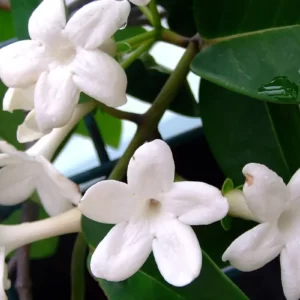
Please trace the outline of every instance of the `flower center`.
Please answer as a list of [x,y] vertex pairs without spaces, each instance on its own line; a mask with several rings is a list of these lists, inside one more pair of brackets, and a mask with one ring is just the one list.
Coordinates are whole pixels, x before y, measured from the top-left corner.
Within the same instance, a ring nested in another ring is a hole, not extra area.
[[153,199],[149,199],[147,203],[147,215],[151,217],[155,217],[156,216],[160,213],[161,209],[161,205],[160,201]]
[[279,230],[282,234],[284,237],[285,241],[288,241],[295,238],[295,237],[300,235],[300,219],[299,217],[300,209],[291,209],[287,211],[284,211],[280,216],[278,222],[278,226]]

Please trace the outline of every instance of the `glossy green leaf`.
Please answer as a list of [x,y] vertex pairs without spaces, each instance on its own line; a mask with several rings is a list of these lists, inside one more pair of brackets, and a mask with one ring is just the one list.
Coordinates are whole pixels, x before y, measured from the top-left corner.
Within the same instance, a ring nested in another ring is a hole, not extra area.
[[29,39],[28,26],[28,21],[32,13],[36,7],[40,4],[40,0],[10,0],[11,5],[15,30],[17,36],[19,40]]
[[300,2],[297,0],[267,0],[263,1],[259,0],[229,0],[225,1],[221,0],[194,0],[194,18],[199,33],[205,38],[209,39],[237,34],[271,28],[298,24],[300,20]]
[[119,42],[137,35],[145,33],[146,31],[147,30],[142,27],[136,26],[129,26],[122,30],[119,30],[115,33],[114,38],[116,42]]
[[[122,132],[122,121],[100,110],[97,110],[96,115],[95,113],[94,117],[99,129],[105,143],[106,144],[111,146],[115,148],[117,148],[119,145]],[[77,133],[86,136],[90,136],[88,132],[85,124],[83,120],[81,120],[78,124],[76,128],[75,133]]]
[[[100,285],[110,300],[127,299],[141,299],[141,296],[146,288],[152,287],[147,294],[149,298],[145,299],[159,299],[160,295],[165,295],[171,299],[175,297],[186,299],[193,299],[197,294],[201,295],[202,299],[247,299],[243,293],[224,275],[213,261],[203,251],[203,264],[200,276],[191,284],[182,288],[177,288],[170,285],[165,282],[159,272],[152,255],[149,258],[140,271],[126,281],[119,283],[115,283],[99,280]],[[234,238],[252,226],[252,223],[246,222],[238,222],[241,226],[234,226],[234,229],[228,235],[222,228],[218,222],[209,226],[201,226],[195,227],[196,233],[199,238],[202,249],[207,252],[211,250],[212,255],[217,258],[219,264],[225,266],[221,259],[221,255],[229,245]],[[112,225],[101,224],[91,220],[83,216],[82,221],[82,226],[85,237],[93,250],[112,227]]]
[[170,29],[174,30],[174,31],[186,36],[193,36],[197,31],[194,21],[193,16],[193,0],[157,0],[157,3],[163,6],[167,10],[168,14],[167,18]]
[[300,158],[299,154],[300,144],[300,114],[298,105],[283,105],[254,100],[248,97],[235,93],[202,79],[200,89],[200,107],[205,134],[211,149],[219,165],[226,176],[232,178],[236,185],[243,183],[242,167],[246,164],[252,162],[261,163],[266,165],[275,171],[287,181],[300,166]]
[[12,15],[10,11],[0,10],[0,42],[5,41],[14,37],[15,35],[15,33],[13,25],[13,20]]
[[[31,247],[30,248],[30,258],[35,259],[39,259],[48,257],[54,254],[55,253],[59,242],[59,238],[58,237],[54,237],[32,243]],[[2,222],[2,224],[11,225],[20,223],[21,215],[21,211],[22,210],[18,209]],[[43,208],[39,208],[39,215],[38,220],[44,219],[49,217]]]
[[[128,82],[127,93],[141,100],[149,103],[153,103],[153,102],[170,76],[170,72],[162,67],[157,65],[153,59],[150,61],[148,56],[146,56],[146,61],[139,59],[129,67],[126,71],[128,78]],[[187,80],[170,106],[170,110],[188,116],[199,116],[199,108],[197,103],[193,95],[189,86]]]
[[285,103],[300,103],[300,74],[299,76],[300,62],[299,50],[300,44],[300,26],[296,26],[257,33],[223,41],[205,48],[197,56],[192,64],[192,70],[201,77],[236,92],[255,98],[272,102]]

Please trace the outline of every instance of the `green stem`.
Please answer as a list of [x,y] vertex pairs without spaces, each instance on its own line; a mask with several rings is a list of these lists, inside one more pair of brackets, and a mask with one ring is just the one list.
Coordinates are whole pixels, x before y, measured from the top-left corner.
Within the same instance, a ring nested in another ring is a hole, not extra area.
[[152,16],[152,24],[156,29],[160,30],[161,26],[161,20],[160,15],[157,9],[156,0],[151,0],[150,5],[149,3],[149,8],[151,12]]
[[139,6],[140,11],[142,12],[150,23],[150,24],[154,26],[154,22],[151,11],[150,10],[147,6]]
[[123,68],[124,69],[128,68],[137,58],[141,56],[141,54],[142,54],[147,51],[151,48],[154,41],[155,40],[151,40],[142,45],[133,52],[122,62],[121,61],[121,65]]
[[87,245],[85,241],[82,233],[78,233],[74,246],[72,255],[71,270],[71,299],[74,300],[84,300],[85,298],[85,260],[87,248]]
[[176,68],[171,75],[151,107],[146,113],[143,117],[143,123],[138,129],[135,135],[122,157],[118,162],[111,174],[110,173],[109,179],[120,180],[124,177],[129,161],[132,156],[138,147],[144,143],[148,138],[156,129],[161,118],[168,107],[179,91],[185,79],[189,72],[189,68],[191,63],[193,59],[197,53],[198,49],[195,43],[190,43],[181,59]]
[[120,41],[120,43],[126,43],[130,45],[131,47],[138,46],[143,43],[143,42],[148,41],[154,38],[155,38],[156,34],[156,30],[151,30],[153,31],[148,31],[146,32],[133,37]]
[[165,42],[182,47],[186,48],[188,46],[190,39],[190,38],[183,36],[180,35],[168,29],[163,28],[161,31],[161,34],[160,39]]

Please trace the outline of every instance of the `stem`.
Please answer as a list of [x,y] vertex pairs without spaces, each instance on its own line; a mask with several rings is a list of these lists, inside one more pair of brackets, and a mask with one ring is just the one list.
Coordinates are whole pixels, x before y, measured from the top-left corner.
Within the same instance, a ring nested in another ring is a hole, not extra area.
[[134,153],[137,148],[141,145],[148,139],[149,135],[155,131],[159,122],[165,111],[168,107],[171,102],[175,97],[180,89],[185,79],[189,72],[189,68],[192,61],[194,57],[197,53],[198,49],[195,43],[191,42],[188,47],[177,66],[169,78],[161,91],[154,102],[151,108],[145,113],[142,125],[138,129],[135,135],[130,144],[110,175],[109,179],[121,180],[124,176],[130,159]]
[[81,231],[81,213],[78,208],[74,208],[64,213],[54,217],[29,223],[25,223],[16,225],[0,225],[1,245],[5,246],[6,255],[15,249],[28,244],[41,240],[52,237]]
[[150,23],[150,24],[154,26],[154,22],[151,11],[150,10],[147,6],[139,6],[140,11],[142,12]]
[[132,47],[137,46],[138,46],[143,43],[143,42],[148,41],[154,38],[155,38],[156,34],[156,30],[151,30],[153,31],[148,31],[146,32],[133,37],[120,41],[120,43],[127,43],[131,45]]
[[71,119],[68,124],[61,128],[57,128],[52,130],[52,132],[44,136],[38,141],[30,148],[26,152],[30,155],[36,156],[37,155],[41,155],[50,160],[51,160],[56,151],[65,138],[75,126],[81,119],[95,108],[97,104],[94,100],[93,102],[89,102],[82,104],[78,104],[75,109],[74,113]]
[[190,38],[180,35],[168,29],[163,28],[161,32],[161,40],[168,43],[179,46],[185,48],[188,46],[190,39]]
[[156,0],[151,0],[150,5],[149,3],[149,8],[151,12],[152,16],[152,24],[156,29],[160,30],[161,26],[161,20],[160,15],[157,9]]
[[141,54],[142,54],[147,51],[151,48],[154,41],[155,40],[151,40],[142,45],[133,52],[132,53],[132,54],[122,62],[121,61],[121,65],[123,68],[124,69],[128,68],[135,60],[141,56]]
[[84,300],[85,292],[85,259],[86,255],[87,247],[85,240],[82,233],[78,233],[74,246],[72,255],[71,270],[71,300]]

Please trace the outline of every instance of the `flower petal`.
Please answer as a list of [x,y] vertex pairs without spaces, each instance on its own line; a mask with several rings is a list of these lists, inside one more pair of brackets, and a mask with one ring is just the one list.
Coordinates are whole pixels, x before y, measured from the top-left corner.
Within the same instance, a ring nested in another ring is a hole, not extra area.
[[58,45],[61,41],[63,30],[66,24],[66,20],[64,4],[64,0],[44,0],[34,11],[30,17],[28,25],[28,29],[31,39],[41,41],[50,45]]
[[71,203],[77,205],[80,200],[81,196],[79,192],[78,186],[67,178],[60,174],[54,167],[51,163],[42,157],[37,158],[41,166],[41,171],[37,179],[36,185],[38,193],[45,210],[50,216],[54,216],[62,213],[74,207]]
[[167,282],[175,286],[183,286],[188,284],[194,280],[200,273],[202,262],[202,255],[198,240],[193,230],[190,226],[181,223],[175,219],[166,220],[157,226],[156,237],[153,241],[153,253],[160,272]]
[[72,78],[79,89],[91,97],[111,107],[115,107],[120,106],[126,103],[126,95],[127,79],[125,71],[121,67],[114,59],[107,54],[99,50],[90,51],[82,49],[77,51],[77,55],[71,67],[74,74]]
[[102,0],[89,3],[75,13],[68,22],[65,29],[66,35],[73,41],[74,45],[82,47],[86,49],[96,49],[109,38],[113,36],[116,31],[126,23],[130,12],[130,5],[128,1],[122,1]]
[[148,4],[151,0],[131,0],[129,1],[138,6],[144,6]]
[[6,257],[5,249],[4,247],[0,247],[0,299],[3,300],[7,300],[7,296],[5,292],[5,290],[10,288],[10,282],[8,279],[8,273],[7,266],[5,262],[5,255]]
[[117,45],[114,39],[110,38],[100,45],[99,50],[100,50],[108,54],[109,56],[114,57],[116,55],[117,51]]
[[146,199],[156,197],[161,193],[169,191],[172,186],[174,178],[175,168],[173,157],[170,147],[162,140],[154,140],[154,141],[146,143],[137,149],[130,161],[128,167],[127,176],[128,184],[133,191]]
[[21,164],[14,164],[4,167],[0,169],[0,205],[13,205],[18,204],[26,200],[30,197],[33,192],[35,188],[36,168],[35,164],[29,163],[25,163]]
[[300,246],[299,240],[295,240],[286,244],[282,251],[280,256],[281,270],[281,277],[283,289],[285,297],[289,300],[298,300],[300,297],[300,288],[299,284],[300,272],[300,260],[299,256]]
[[14,146],[10,144],[5,141],[1,141],[0,139],[0,152],[8,154],[13,154],[17,152],[17,150]]
[[133,223],[122,222],[112,228],[110,231],[97,247],[91,258],[91,270],[94,276],[111,281],[121,281],[126,279],[138,271],[147,259],[151,252],[151,248],[153,237],[149,232],[147,225],[143,222]]
[[51,59],[47,50],[44,45],[37,41],[26,40],[17,42],[5,47],[0,50],[0,77],[6,86],[11,87],[17,87],[22,88],[27,87],[32,84],[36,82],[42,72],[46,70]]
[[234,241],[227,249],[223,255],[222,258],[223,261],[229,261],[233,266],[242,271],[252,271],[262,267],[269,262],[275,258],[280,252],[283,246],[282,240],[277,228],[274,224],[270,223],[264,223],[257,226],[243,234]]
[[290,194],[290,198],[292,202],[300,202],[300,168],[293,176],[290,180],[287,186],[288,189]]
[[228,204],[227,200],[217,188],[202,182],[175,182],[169,192],[163,194],[161,201],[165,210],[166,211],[175,214],[181,222],[191,225],[207,225],[220,220],[225,217],[228,211]]
[[24,143],[33,141],[38,139],[44,136],[44,133],[40,132],[37,125],[36,118],[35,110],[34,109],[28,113],[24,121],[21,125],[18,126],[17,133],[17,139],[20,143]]
[[34,105],[33,106],[34,92],[35,85],[32,85],[27,88],[23,89],[15,88],[9,88],[5,94],[4,96],[3,103],[3,110],[6,111],[12,112],[15,110],[25,110],[27,111],[33,109]]
[[138,204],[138,199],[134,196],[132,192],[126,184],[118,181],[110,180],[106,180],[98,183],[89,188],[84,195],[81,202],[79,204],[79,208],[85,216],[89,218],[98,222],[104,223],[115,224],[124,221],[128,221],[135,211]]
[[72,116],[75,106],[79,100],[79,92],[72,79],[72,75],[67,68],[62,67],[58,67],[48,72],[42,73],[36,85],[34,102],[36,113],[36,118],[39,130],[44,133],[49,133],[54,128],[59,128],[67,124]]
[[243,190],[246,200],[248,206],[254,215],[256,217],[261,221],[269,221],[276,220],[279,216],[283,210],[286,204],[289,199],[289,193],[287,188],[281,177],[280,177],[274,172],[266,167],[265,165],[252,163],[246,165],[243,169],[243,173],[246,177],[246,181]]

